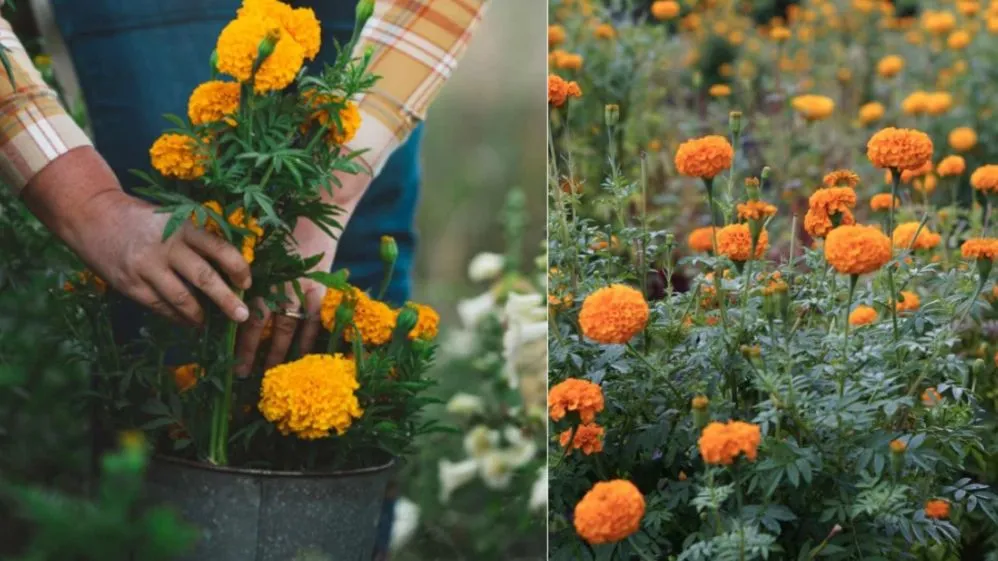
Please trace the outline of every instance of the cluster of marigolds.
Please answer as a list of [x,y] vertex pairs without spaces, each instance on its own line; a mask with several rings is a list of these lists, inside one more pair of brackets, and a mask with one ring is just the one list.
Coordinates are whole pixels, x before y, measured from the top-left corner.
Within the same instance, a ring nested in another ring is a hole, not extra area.
[[[885,211],[891,235],[885,234],[881,225],[858,225],[852,212],[858,202],[854,189],[859,177],[848,169],[829,173],[811,199],[804,225],[810,235],[823,240],[825,260],[836,271],[853,279],[879,271],[901,253],[933,249],[940,241],[940,235],[926,228],[924,222],[893,225],[893,214],[899,203],[896,192],[876,196],[871,202],[872,209]],[[578,502],[573,520],[578,534],[591,545],[619,541],[638,531],[644,511],[644,498],[637,488],[625,479],[599,483]],[[584,299],[577,319],[583,336],[599,345],[626,344],[645,329],[651,312],[644,296],[638,289],[616,283],[594,291]],[[768,240],[762,223],[776,212],[776,207],[758,199],[758,180],[749,180],[746,185],[747,200],[737,205],[737,223],[705,228],[690,235],[689,244],[692,250],[730,258],[740,272],[748,261],[762,259]],[[573,427],[559,435],[566,454],[577,451],[587,455],[602,452],[604,431],[595,418],[605,408],[601,386],[582,379],[570,378],[552,387],[549,393],[550,418],[556,422],[568,418]],[[691,400],[691,415],[702,432],[697,446],[705,465],[731,466],[738,461],[755,462],[762,439],[759,426],[738,420],[708,421],[709,398],[698,395]],[[927,135],[917,130],[888,128],[875,133],[867,144],[867,156],[873,164],[894,174],[894,191],[904,173],[930,165],[934,146]],[[715,177],[731,167],[735,151],[727,139],[720,136],[708,136],[684,142],[674,155],[677,172],[702,180],[710,197]],[[998,238],[980,236],[962,243],[962,257],[977,264],[983,286],[998,255]],[[974,188],[991,194],[998,188],[998,166],[979,167],[970,177]],[[901,313],[919,308],[919,296],[910,290],[887,299],[895,304],[891,313]],[[848,311],[848,324],[863,325],[877,321],[877,311],[864,305]],[[934,518],[946,518],[950,510],[946,500],[929,500],[925,506],[925,515]],[[764,291],[787,291],[778,272],[764,277]],[[942,398],[932,387],[924,392],[921,400],[930,405]],[[949,156],[942,162],[965,172],[960,156]],[[904,443],[896,441],[890,446],[894,453],[904,454]],[[720,283],[709,287],[711,295],[719,300]]]

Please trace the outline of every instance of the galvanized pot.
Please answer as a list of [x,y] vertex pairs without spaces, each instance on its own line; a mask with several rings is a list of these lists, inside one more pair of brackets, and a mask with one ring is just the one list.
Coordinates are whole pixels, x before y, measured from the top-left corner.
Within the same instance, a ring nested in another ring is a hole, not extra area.
[[200,530],[201,537],[192,553],[178,561],[371,561],[381,507],[394,462],[390,459],[378,467],[327,473],[284,472],[220,467],[162,456],[154,458],[149,468],[147,492],[149,500],[174,506],[188,522]]

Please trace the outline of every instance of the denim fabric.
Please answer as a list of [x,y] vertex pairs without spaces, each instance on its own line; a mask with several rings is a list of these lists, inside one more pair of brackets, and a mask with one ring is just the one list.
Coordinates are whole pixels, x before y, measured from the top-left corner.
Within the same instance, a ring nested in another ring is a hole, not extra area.
[[[188,96],[195,87],[210,76],[208,59],[220,31],[234,16],[240,0],[52,0],[56,20],[74,60],[99,152],[104,156],[127,189],[138,184],[130,169],[149,170],[148,148],[169,124],[162,116],[166,114],[185,115]],[[382,266],[377,256],[381,235],[393,235],[399,246],[399,259],[387,299],[398,305],[409,298],[415,244],[414,217],[420,182],[419,148],[422,130],[420,126],[406,143],[395,152],[360,203],[340,240],[335,267],[349,269],[351,282],[365,289],[377,289],[382,277]],[[301,0],[290,3],[313,8],[323,27],[324,45],[313,66],[335,58],[334,38],[342,44],[348,40],[353,27],[355,2],[344,0]],[[140,311],[132,307],[126,315],[133,317]]]

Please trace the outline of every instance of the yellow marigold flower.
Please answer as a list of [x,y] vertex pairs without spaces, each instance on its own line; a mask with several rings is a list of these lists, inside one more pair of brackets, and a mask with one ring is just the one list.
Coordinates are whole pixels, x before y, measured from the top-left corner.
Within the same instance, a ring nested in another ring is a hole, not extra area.
[[976,189],[985,193],[998,194],[998,165],[984,165],[976,169],[971,176],[970,181],[972,186]]
[[651,7],[651,12],[654,18],[660,21],[675,19],[680,13],[681,9],[678,2],[666,0],[656,0]]
[[922,24],[924,28],[934,34],[939,35],[948,33],[956,27],[956,20],[954,15],[949,12],[943,12],[927,11],[923,16]]
[[966,259],[981,259],[995,261],[998,257],[998,238],[974,238],[966,240],[961,247],[961,255]]
[[900,440],[895,439],[890,442],[889,446],[892,453],[897,454],[903,454],[907,449],[907,444]]
[[794,97],[791,101],[792,107],[808,121],[823,120],[830,116],[834,110],[835,106],[835,102],[829,97],[817,95],[802,95]]
[[895,305],[895,308],[898,313],[901,313],[918,310],[920,306],[920,298],[915,292],[909,291],[901,291],[899,299]]
[[923,132],[911,129],[900,129],[889,127],[874,134],[869,141],[867,147],[867,156],[874,166],[881,168],[906,170],[919,168],[932,159],[933,145],[931,139]]
[[744,220],[762,220],[777,213],[777,207],[764,201],[758,200],[737,204],[737,210],[739,219]]
[[928,518],[939,519],[947,519],[950,515],[950,505],[948,501],[944,500],[928,500],[925,506],[925,514]]
[[[855,172],[847,169],[840,169],[826,174],[823,179],[823,185],[826,187],[845,187],[854,188],[859,184],[860,178]],[[853,202],[850,208],[855,205],[855,196],[853,193]]]
[[607,40],[612,39],[616,36],[616,32],[612,25],[608,23],[602,23],[595,28],[594,32],[594,36],[598,39],[603,39]]
[[344,434],[354,421],[364,415],[354,391],[360,388],[356,378],[356,366],[354,362],[340,354],[332,355],[307,355],[296,361],[277,366],[265,372],[261,385],[258,407],[264,418],[275,424],[283,435],[293,434],[301,439],[309,440],[327,437],[333,429],[339,435]]
[[947,92],[936,92],[929,94],[926,98],[926,111],[931,115],[940,115],[946,112],[952,107],[953,103],[952,95]]
[[556,51],[552,53],[553,66],[559,68],[557,69],[578,71],[583,67],[584,59],[580,54],[569,53],[564,51]]
[[965,48],[970,44],[972,37],[968,31],[964,30],[956,30],[949,35],[947,39],[947,45],[950,49],[957,50],[961,50]]
[[791,33],[789,29],[785,27],[781,26],[775,26],[770,30],[769,34],[769,38],[777,42],[782,42],[787,40],[791,38]]
[[860,107],[858,116],[860,121],[863,125],[868,125],[882,119],[885,113],[885,107],[880,102],[869,102]]
[[966,152],[973,148],[977,143],[977,135],[973,128],[969,127],[959,127],[952,130],[948,136],[948,142],[953,149],[959,152]]
[[645,512],[645,501],[641,493],[635,485],[625,479],[596,483],[577,504],[574,511],[574,526],[579,536],[589,544],[596,545],[621,541],[639,530],[641,520]]
[[649,307],[640,291],[625,285],[615,284],[597,290],[584,299],[578,319],[583,333],[587,338],[603,344],[625,344],[644,329],[649,318]]
[[[369,346],[379,346],[389,342],[397,320],[397,313],[384,303],[373,299],[363,292],[357,290],[357,297],[353,317],[354,323],[363,343]],[[344,330],[345,339],[351,343],[355,336],[355,331],[352,327]]]
[[605,235],[601,233],[598,239],[590,245],[590,249],[597,251],[605,250],[608,248],[614,250],[618,249],[620,246],[619,238],[615,235],[611,235],[609,242],[606,240]]
[[918,250],[931,249],[937,246],[941,240],[941,236],[933,232],[927,227],[922,227],[918,234],[917,239],[914,238],[916,233],[919,229],[919,222],[906,222],[895,227],[892,237],[894,246],[898,248],[905,249],[910,248]]
[[431,307],[426,305],[409,302],[409,305],[414,307],[418,313],[418,317],[416,325],[408,334],[409,340],[414,340],[418,339],[426,341],[430,341],[436,338],[439,332],[440,315]]
[[[740,223],[727,226],[718,230],[717,239],[718,253],[726,256],[735,261],[743,262],[752,258],[752,237],[750,227],[746,224]],[[758,259],[762,257],[768,249],[768,233],[763,229],[759,236],[754,257]]]
[[194,180],[203,176],[206,171],[207,156],[204,152],[204,147],[195,139],[185,135],[173,133],[167,133],[162,135],[155,141],[150,149],[150,154],[153,167],[165,177],[183,180]]
[[258,16],[278,22],[281,26],[304,50],[306,60],[312,60],[318,53],[321,46],[321,29],[320,24],[311,8],[294,8],[277,0],[244,0],[242,7],[237,11],[237,17],[245,17]]
[[905,62],[903,58],[897,55],[887,55],[880,60],[877,65],[877,71],[879,75],[885,78],[890,78],[895,76],[903,70]]
[[[574,439],[571,434],[573,429],[568,429],[562,432],[559,437],[559,442],[562,448],[568,448],[571,450],[580,450],[583,454],[589,455],[603,451],[603,444],[604,428],[594,423],[578,425],[575,430],[575,434]],[[569,443],[570,437],[572,441],[570,446]]]
[[727,423],[711,422],[704,428],[698,441],[699,452],[705,463],[715,465],[731,465],[742,453],[748,461],[755,461],[757,457],[757,451],[761,441],[760,426],[740,421],[728,421]]
[[548,98],[549,104],[555,107],[561,107],[571,98],[577,98],[582,96],[582,90],[575,81],[566,81],[559,76],[553,74],[548,76]]
[[[355,102],[321,94],[316,94],[310,90],[303,94],[304,102],[316,110],[310,117],[321,126],[328,127],[329,130],[325,142],[330,146],[341,146],[351,141],[355,136],[361,125],[361,115]],[[332,119],[328,110],[318,108],[330,105],[342,105],[338,110],[339,125]]]
[[696,252],[711,252],[713,249],[713,240],[712,227],[702,227],[694,229],[688,236],[687,243],[690,249]]
[[[92,286],[95,292],[99,294],[105,294],[107,290],[107,283],[90,270],[84,270],[77,273],[76,278],[79,286]],[[63,287],[66,292],[75,292],[75,287],[72,281],[67,280]]]
[[924,406],[928,407],[932,407],[941,403],[942,397],[940,393],[934,388],[930,387],[923,391],[921,395],[921,400]]
[[246,217],[245,212],[243,208],[238,208],[228,217],[227,221],[233,226],[247,230],[249,231],[243,235],[241,249],[242,254],[247,263],[251,264],[255,258],[255,247],[258,240],[264,235],[264,231],[259,225],[258,220],[252,216]]
[[936,171],[940,177],[957,176],[962,175],[966,168],[966,164],[964,158],[958,155],[950,155],[941,160],[937,166]]
[[204,376],[205,372],[197,363],[190,363],[174,368],[173,371],[175,384],[179,392],[183,393],[191,389],[196,386],[200,378]]
[[560,25],[555,24],[548,26],[548,40],[549,48],[552,48],[561,44],[566,40],[566,30]]
[[[216,47],[219,71],[233,77],[242,82],[248,82],[252,76],[255,92],[260,93],[286,88],[294,80],[305,59],[305,51],[289,33],[283,32],[279,21],[253,13],[232,21],[220,33]],[[254,64],[258,57],[260,42],[276,39],[274,50],[260,66],[255,75],[251,76]]]
[[709,89],[709,95],[716,98],[721,97],[727,97],[731,95],[732,91],[730,86],[726,84],[713,84]]
[[[237,112],[240,104],[240,87],[239,83],[213,80],[199,85],[191,94],[188,104],[188,115],[192,124],[197,125],[218,121]],[[230,125],[234,125],[235,121],[231,119],[226,119]]]
[[548,403],[550,419],[556,422],[561,420],[570,412],[577,412],[582,423],[587,424],[594,423],[595,415],[604,409],[604,398],[600,386],[589,381],[575,378],[569,378],[550,388],[548,395]]
[[[870,203],[871,209],[875,211],[883,211],[891,209],[892,195],[889,193],[880,193],[872,197]],[[893,201],[894,208],[900,208],[900,200],[894,196]]]
[[878,229],[872,226],[856,225],[846,225],[832,230],[828,235],[825,241],[824,252],[827,261],[841,274],[856,275],[874,272],[888,262],[891,258],[891,240]]
[[916,115],[927,112],[928,108],[928,102],[929,94],[923,91],[915,91],[902,100],[901,106],[904,113],[911,115]]
[[965,16],[972,16],[978,13],[980,9],[980,4],[975,0],[959,0],[957,3],[957,8],[960,13]]
[[689,140],[681,144],[676,152],[675,161],[677,170],[683,175],[707,179],[711,179],[731,166],[734,154],[733,149],[726,137],[716,135],[711,135]]
[[876,321],[878,317],[878,315],[875,309],[871,307],[863,305],[859,305],[848,315],[848,321],[851,326],[861,326],[870,324]]

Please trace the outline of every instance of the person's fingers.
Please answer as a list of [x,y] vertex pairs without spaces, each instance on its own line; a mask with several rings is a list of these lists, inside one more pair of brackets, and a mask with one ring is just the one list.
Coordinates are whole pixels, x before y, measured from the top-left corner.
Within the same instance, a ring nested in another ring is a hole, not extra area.
[[171,269],[165,268],[158,268],[141,273],[142,277],[156,293],[155,299],[147,305],[155,311],[159,312],[164,309],[166,305],[188,322],[198,325],[203,323],[204,312],[197,299]]
[[190,226],[183,229],[184,240],[199,253],[219,266],[222,272],[229,277],[233,285],[245,289],[250,288],[252,282],[250,266],[243,257],[240,251],[223,238],[194,227]]
[[248,319],[249,311],[247,307],[226,283],[210,263],[193,250],[186,246],[179,244],[171,249],[170,256],[170,264],[176,271],[210,298],[228,317],[237,322],[242,322]]
[[282,363],[285,359],[292,342],[299,323],[298,319],[278,313],[274,315],[273,326],[273,334],[266,360],[265,359],[264,369],[269,369]]
[[305,302],[304,311],[307,317],[303,320],[299,337],[299,347],[301,354],[307,354],[312,351],[318,336],[321,330],[321,307],[324,290],[324,286],[319,289],[311,290],[305,293]]
[[156,313],[170,320],[181,324],[190,325],[191,322],[180,316],[169,303],[162,299],[156,291],[146,284],[124,286],[119,289],[123,295],[144,306]]
[[262,299],[258,298],[253,301],[250,317],[239,329],[236,351],[237,364],[234,371],[238,377],[246,377],[251,373],[262,336],[267,323],[271,316],[271,312]]

